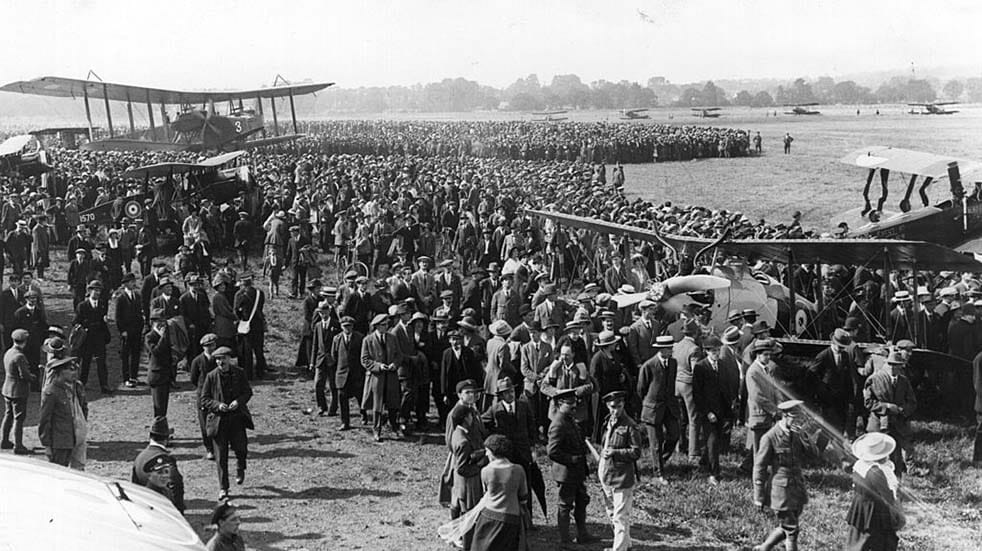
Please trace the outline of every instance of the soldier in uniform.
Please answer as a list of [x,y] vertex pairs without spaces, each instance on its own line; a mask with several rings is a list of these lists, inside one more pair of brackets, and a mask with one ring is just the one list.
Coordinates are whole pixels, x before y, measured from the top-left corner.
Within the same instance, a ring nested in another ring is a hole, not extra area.
[[[547,451],[549,457],[553,462],[552,475],[559,488],[558,493],[557,523],[561,543],[566,544],[573,542],[580,544],[595,542],[596,538],[589,533],[586,526],[586,510],[590,500],[585,483],[588,474],[587,457],[588,451],[585,441],[574,416],[577,406],[577,392],[571,388],[556,392],[553,396],[553,400],[557,405],[557,410],[549,429]],[[575,520],[577,535],[574,541],[569,534],[570,522],[570,512]]]
[[166,417],[156,417],[153,422],[150,429],[150,441],[147,447],[138,454],[134,461],[131,477],[133,483],[146,487],[168,498],[179,512],[183,513],[185,509],[183,478],[178,469],[176,460],[171,454],[167,447],[170,433]]
[[[784,540],[786,551],[797,551],[797,541],[799,533],[799,517],[808,499],[802,468],[806,452],[818,453],[811,441],[802,429],[805,418],[801,400],[788,400],[777,405],[782,417],[761,439],[754,461],[753,476],[754,504],[762,509],[768,505],[777,515],[780,525],[771,532],[762,544],[754,547],[754,551],[768,551]],[[765,490],[770,486],[770,496]]]
[[632,545],[630,533],[634,488],[637,481],[636,464],[642,453],[642,438],[639,425],[624,411],[628,392],[617,390],[604,394],[603,399],[610,414],[603,422],[600,457],[598,465],[598,477],[601,483],[602,490],[610,500],[610,508],[608,512],[613,526],[614,538],[610,551],[627,551]]

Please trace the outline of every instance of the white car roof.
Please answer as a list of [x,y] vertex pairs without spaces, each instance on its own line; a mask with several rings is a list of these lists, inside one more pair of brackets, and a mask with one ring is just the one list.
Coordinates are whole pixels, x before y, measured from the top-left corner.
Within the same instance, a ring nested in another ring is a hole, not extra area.
[[70,549],[78,551],[103,551],[109,549],[126,549],[130,551],[204,551],[205,547],[196,533],[166,497],[128,482],[119,482],[69,469],[38,460],[5,455],[0,457],[0,532],[3,536],[0,551],[28,549]]

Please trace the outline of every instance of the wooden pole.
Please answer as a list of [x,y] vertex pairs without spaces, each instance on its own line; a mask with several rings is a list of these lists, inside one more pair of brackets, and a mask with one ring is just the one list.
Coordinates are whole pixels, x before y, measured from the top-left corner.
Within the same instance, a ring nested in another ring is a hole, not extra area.
[[164,132],[165,140],[169,142],[171,140],[169,126],[166,116],[165,104],[162,102],[160,106],[161,119]]
[[257,95],[256,100],[257,111],[262,125],[262,129],[261,133],[263,138],[266,138],[267,134],[266,129],[265,129],[263,108],[262,104],[261,97]]
[[129,123],[130,131],[131,134],[135,134],[135,127],[132,109],[132,104],[128,96],[127,98],[127,111]]

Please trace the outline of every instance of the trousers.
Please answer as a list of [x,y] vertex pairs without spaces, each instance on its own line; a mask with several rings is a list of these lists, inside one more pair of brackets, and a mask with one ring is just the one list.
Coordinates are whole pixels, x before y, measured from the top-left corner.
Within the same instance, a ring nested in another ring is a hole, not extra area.
[[213,444],[216,466],[221,490],[229,490],[228,464],[230,448],[235,453],[237,472],[244,472],[246,468],[248,451],[248,441],[245,427],[241,422],[232,420],[225,425],[220,427],[218,433],[213,436]]
[[167,416],[169,401],[169,396],[170,384],[163,384],[150,386],[150,391],[152,402],[153,414],[154,418]]
[[5,408],[2,423],[2,442],[9,442],[10,438],[11,430],[13,430],[15,448],[23,448],[23,434],[24,424],[27,414],[28,397],[13,398],[4,396]]
[[655,476],[661,477],[665,476],[665,465],[672,455],[679,440],[680,430],[678,422],[671,410],[667,408],[660,423],[654,424],[644,423],[650,444],[650,450]]
[[143,344],[139,334],[141,329],[133,329],[127,331],[127,335],[121,338],[120,346],[121,368],[122,376],[124,380],[137,380]]
[[105,389],[108,385],[108,377],[105,346],[89,348],[85,346],[80,356],[80,364],[79,379],[85,387],[87,383],[91,361],[95,358],[100,387]]
[[632,542],[630,533],[631,523],[631,514],[633,510],[633,488],[624,489],[602,488],[611,501],[612,507],[608,513],[611,520],[614,536],[611,551],[626,551],[631,548]]

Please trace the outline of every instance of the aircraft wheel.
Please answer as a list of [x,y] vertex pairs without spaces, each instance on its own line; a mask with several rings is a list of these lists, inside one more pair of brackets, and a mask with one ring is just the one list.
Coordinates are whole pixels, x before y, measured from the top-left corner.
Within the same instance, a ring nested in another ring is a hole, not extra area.
[[808,312],[802,309],[798,309],[795,314],[794,325],[794,332],[796,336],[802,336],[808,328],[810,324],[810,317]]

